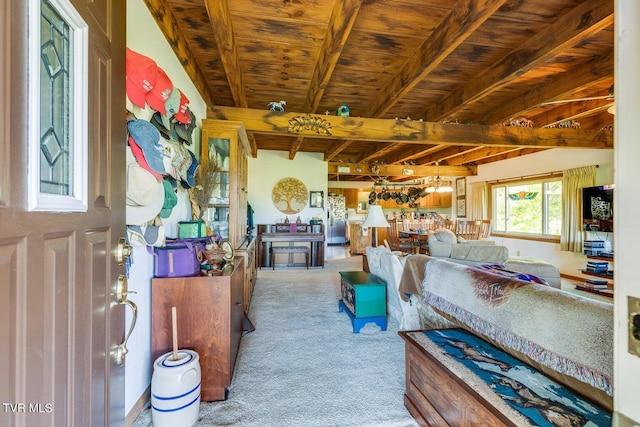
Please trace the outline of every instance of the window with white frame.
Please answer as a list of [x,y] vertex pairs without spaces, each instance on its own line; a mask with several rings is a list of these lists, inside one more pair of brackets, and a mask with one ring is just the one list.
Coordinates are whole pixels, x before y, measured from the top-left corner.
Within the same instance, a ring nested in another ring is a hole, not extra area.
[[88,142],[87,122],[88,38],[88,26],[68,0],[29,0],[30,10],[40,12],[30,14],[30,28],[39,29],[29,33],[30,58],[29,93],[30,115],[40,120],[30,120],[29,157],[29,211],[86,211],[88,206],[87,160]]
[[536,238],[558,238],[561,232],[562,216],[562,177],[556,176],[542,179],[525,179],[506,182],[499,182],[491,184],[491,201],[493,233]]

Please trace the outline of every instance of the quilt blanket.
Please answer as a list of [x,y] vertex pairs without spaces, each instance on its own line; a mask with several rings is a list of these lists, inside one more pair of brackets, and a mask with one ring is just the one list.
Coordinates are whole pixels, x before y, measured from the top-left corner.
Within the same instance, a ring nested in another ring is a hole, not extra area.
[[[593,404],[561,385],[478,337],[462,329],[442,329],[417,332],[413,334],[424,334],[437,348],[426,344],[424,348],[445,363],[446,367],[469,383],[476,391],[490,402],[496,399],[496,395],[500,400],[525,418],[530,425],[541,426],[567,426],[576,427],[599,426],[610,426],[612,422],[611,412]],[[514,419],[515,424],[525,425],[522,420]],[[416,339],[421,345],[426,342],[421,339]],[[461,368],[460,363],[467,369]]]

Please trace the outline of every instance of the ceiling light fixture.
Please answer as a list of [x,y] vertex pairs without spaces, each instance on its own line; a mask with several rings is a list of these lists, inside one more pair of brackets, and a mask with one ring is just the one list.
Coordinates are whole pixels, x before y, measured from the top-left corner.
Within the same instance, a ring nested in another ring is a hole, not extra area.
[[436,192],[440,193],[449,192],[453,191],[452,181],[442,179],[439,174],[439,161],[436,161],[437,171],[437,177],[431,177],[426,180],[426,186],[427,184],[426,192],[429,193]]

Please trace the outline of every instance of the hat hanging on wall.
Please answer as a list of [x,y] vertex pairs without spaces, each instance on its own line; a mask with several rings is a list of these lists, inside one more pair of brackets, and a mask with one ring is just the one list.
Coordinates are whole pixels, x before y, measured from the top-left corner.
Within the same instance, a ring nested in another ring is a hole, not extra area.
[[130,147],[126,147],[126,223],[129,225],[139,225],[147,223],[157,215],[163,207],[165,195],[164,185],[161,180],[157,180],[151,173],[140,166],[137,161]]
[[192,111],[188,108],[186,114],[190,117],[189,124],[183,124],[179,122],[174,123],[174,128],[178,136],[178,139],[188,145],[192,145],[192,134],[194,129],[196,125],[195,117]]
[[164,199],[162,207],[159,213],[161,218],[167,218],[170,216],[173,209],[177,203],[177,196],[175,191],[171,183],[166,180],[162,180],[164,191]]
[[152,170],[160,174],[164,174],[165,170],[163,161],[164,153],[164,148],[159,144],[160,136],[159,132],[154,125],[144,120],[131,120],[127,122],[127,127],[131,136],[137,145],[139,145],[149,166],[150,166]]
[[154,109],[163,114],[167,114],[165,105],[170,96],[173,91],[173,84],[163,69],[159,67],[157,69],[157,79],[155,84],[151,90],[145,94],[145,101]]
[[145,98],[148,92],[152,90],[156,84],[158,67],[155,61],[150,58],[128,48],[126,50],[126,91],[128,96],[133,103],[141,108],[145,108]]
[[183,187],[187,188],[191,188],[195,186],[195,177],[197,170],[199,167],[199,163],[194,153],[189,150],[188,151],[192,159],[191,165],[189,167],[186,172],[186,177],[182,180]]
[[153,170],[148,164],[141,148],[138,144],[136,144],[131,134],[128,139],[129,146],[135,157],[140,166],[151,173],[156,179],[162,179],[163,175]]

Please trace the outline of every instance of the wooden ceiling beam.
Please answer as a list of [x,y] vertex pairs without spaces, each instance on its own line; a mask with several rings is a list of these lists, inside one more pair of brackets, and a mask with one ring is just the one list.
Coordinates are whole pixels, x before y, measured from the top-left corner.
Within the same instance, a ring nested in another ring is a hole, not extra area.
[[514,150],[509,150],[507,151],[492,157],[488,157],[481,160],[476,161],[477,164],[482,164],[505,160],[515,158],[526,155],[535,153],[543,150],[532,148],[524,148],[526,149]]
[[433,32],[407,61],[399,72],[395,74],[384,87],[379,90],[378,94],[365,115],[369,117],[381,117],[430,73],[478,28],[488,19],[504,4],[507,0],[460,0],[440,24],[435,28]]
[[478,147],[464,146],[439,146],[439,149],[427,154],[427,155],[420,157],[415,160],[417,164],[423,165],[432,163],[436,162],[440,162],[440,165],[450,165],[448,159],[466,152],[476,150]]
[[498,106],[483,114],[471,119],[474,123],[495,124],[500,123],[510,118],[524,115],[526,118],[526,110],[550,100],[557,100],[573,92],[578,88],[586,87],[613,78],[614,53],[612,49],[604,54],[593,58],[566,72],[557,74],[552,80],[543,82],[532,89],[518,96],[514,96],[511,100]]
[[[477,168],[473,166],[422,166],[414,165],[410,166],[406,165],[383,165],[363,163],[350,163],[328,162],[328,174],[338,174],[342,176],[400,176],[420,178],[427,176],[433,176],[439,173],[443,176],[472,176],[477,174]],[[408,170],[412,172],[410,176],[402,172]],[[371,168],[378,168],[377,173]]]
[[258,150],[257,142],[255,136],[252,132],[247,132],[247,134],[250,146],[251,151],[251,155],[253,158],[257,158]]
[[548,148],[613,148],[613,132],[601,130],[551,129],[459,124],[447,123],[331,116],[237,108],[216,106],[209,110],[208,117],[212,119],[242,121],[249,133],[291,136],[307,136],[326,139],[339,139],[347,141],[374,141],[390,143],[417,144],[436,144],[453,145],[523,147]]
[[[305,99],[305,103],[302,110],[311,113],[315,113],[333,73],[352,28],[361,6],[363,0],[345,0],[335,2],[325,36],[323,40],[323,44],[320,50],[319,57],[315,64],[313,75]],[[292,144],[289,151],[289,158],[293,160],[303,141],[304,137],[299,137]]]
[[601,113],[608,110],[608,108],[614,105],[614,101],[608,101],[604,103],[596,101],[586,101],[584,102],[575,102],[570,105],[559,106],[542,114],[535,116],[531,119],[535,124],[539,123],[541,126],[548,127],[562,123],[562,122],[574,120],[579,121],[584,118],[592,115]]
[[388,154],[404,144],[394,144],[376,143],[374,144],[369,144],[369,148],[368,148],[362,152],[358,159],[358,162],[371,162],[376,159],[384,157],[384,163],[395,163],[388,159]]
[[318,59],[315,65],[313,75],[307,93],[303,111],[311,113],[315,113],[336,66],[362,4],[363,0],[344,0],[335,2],[325,35]]
[[440,102],[436,102],[421,116],[429,120],[439,120],[451,118],[464,107],[480,100],[492,92],[505,86],[518,77],[595,34],[599,31],[613,24],[614,16],[613,2],[598,0],[586,0],[548,26],[542,31],[495,63],[477,76],[454,90]]
[[[398,147],[400,147],[396,152],[391,155],[384,157],[387,163],[395,164],[397,163],[412,162],[416,159],[424,156],[431,152],[439,150],[441,147],[438,145],[415,145],[397,144]],[[419,164],[416,160],[415,164]]]
[[324,154],[324,159],[325,161],[329,161],[333,160],[336,156],[352,143],[354,141],[346,140],[342,140],[344,141],[339,141],[328,151]]
[[246,97],[237,45],[235,41],[231,16],[228,4],[228,0],[205,0],[204,2],[210,22],[212,34],[216,42],[221,59],[233,98],[236,106],[246,108],[248,105]]
[[451,157],[446,160],[447,165],[462,165],[462,164],[480,161],[489,158],[506,154],[513,151],[522,151],[518,148],[490,147],[480,147],[475,149],[462,153],[457,156]]
[[195,58],[184,35],[181,30],[178,22],[172,12],[168,2],[161,0],[144,0],[147,7],[172,49],[174,54],[182,65],[186,73],[202,97],[206,105],[213,105],[217,104],[216,99],[210,88],[209,83],[199,67],[197,66],[198,62]]

